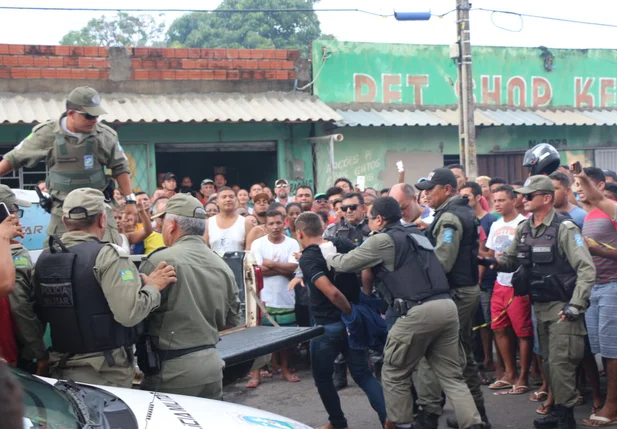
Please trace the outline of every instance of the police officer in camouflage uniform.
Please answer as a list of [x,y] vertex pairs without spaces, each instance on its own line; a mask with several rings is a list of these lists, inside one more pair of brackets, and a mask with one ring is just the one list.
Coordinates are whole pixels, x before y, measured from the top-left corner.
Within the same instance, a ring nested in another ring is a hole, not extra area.
[[[486,428],[491,428],[485,409],[480,377],[471,348],[473,318],[479,305],[480,291],[478,284],[478,262],[477,258],[479,247],[478,226],[475,215],[466,198],[457,195],[457,178],[449,168],[439,168],[430,173],[427,181],[420,182],[415,185],[417,189],[425,191],[431,207],[435,209],[434,221],[430,225],[427,235],[435,248],[435,253],[446,273],[450,287],[450,291],[458,310],[461,339],[465,353],[466,363],[462,372]],[[422,408],[419,414],[417,427],[421,429],[430,428],[437,428],[439,416],[443,409],[441,391],[437,378],[424,359],[414,375],[414,383],[418,396],[417,404]],[[447,422],[450,427],[458,427],[456,420],[449,417]]]
[[462,428],[483,429],[480,416],[463,378],[461,350],[459,346],[459,318],[456,307],[450,295],[448,281],[431,243],[413,223],[407,226],[401,225],[401,211],[397,202],[391,197],[381,197],[374,201],[369,214],[369,223],[372,230],[378,233],[370,237],[359,247],[346,254],[337,254],[333,245],[322,250],[329,266],[338,272],[351,272],[371,268],[377,283],[377,289],[392,307],[397,319],[389,332],[384,351],[384,365],[382,371],[382,381],[389,425],[385,427],[410,428],[413,417],[413,402],[411,392],[411,376],[422,360],[428,361],[438,378],[438,386],[443,387],[454,408]]
[[[17,146],[5,155],[0,162],[0,176],[23,167],[32,168],[43,159],[49,169],[47,184],[52,199],[51,216],[47,231],[48,235],[60,235],[66,231],[61,221],[62,213],[62,204],[68,193],[77,188],[88,187],[103,191],[108,185],[110,181],[105,172],[107,168],[111,169],[114,179],[118,182],[121,192],[126,198],[125,215],[131,214],[137,217],[134,194],[132,190],[129,163],[119,143],[117,133],[109,127],[97,122],[99,116],[107,113],[100,105],[100,95],[91,87],[78,87],[71,91],[66,102],[66,112],[57,120],[50,120],[34,127],[31,133]],[[108,225],[104,240],[121,245],[122,240],[110,208],[107,214]]]
[[60,240],[55,236],[50,237],[50,247],[41,254],[35,266],[34,287],[39,318],[50,325],[52,348],[49,358],[50,373],[53,377],[87,383],[131,388],[135,372],[132,353],[132,347],[137,336],[138,326],[152,310],[160,305],[160,291],[176,280],[174,268],[162,262],[147,276],[140,277],[136,267],[121,247],[101,241],[106,230],[105,197],[101,191],[90,188],[80,188],[69,193],[64,201],[62,221],[67,230]]
[[[34,311],[34,294],[32,284],[34,266],[31,260],[29,253],[20,242],[12,242],[11,247],[12,258],[16,273],[15,287],[12,293],[8,296],[11,309],[11,315],[15,323],[18,342],[20,347],[19,354],[21,359],[28,361],[45,356],[45,348],[41,340],[44,333],[44,328],[42,324],[37,318]],[[7,185],[0,185],[0,202],[5,204],[12,214],[23,215],[21,207],[30,207],[32,203],[17,198],[12,190]]]
[[161,261],[166,261],[176,267],[178,274],[177,282],[169,287],[162,295],[161,306],[147,318],[146,332],[158,354],[160,372],[151,373],[147,372],[141,386],[144,390],[158,389],[163,392],[214,399],[222,399],[222,385],[224,362],[219,356],[215,347],[219,340],[219,331],[240,324],[238,288],[233,272],[223,260],[207,246],[203,238],[205,227],[205,212],[200,202],[188,194],[177,194],[168,201],[165,211],[154,216],[163,219],[162,233],[165,244],[169,247],[159,249],[151,253],[141,264],[140,270],[148,275]]
[[[538,338],[550,387],[554,397],[553,414],[557,416],[558,429],[574,429],[576,425],[573,415],[573,408],[577,402],[576,369],[584,356],[584,337],[586,333],[583,316],[595,281],[595,266],[579,229],[570,217],[557,213],[553,207],[555,187],[552,181],[548,176],[536,175],[530,177],[522,188],[514,191],[525,196],[525,210],[532,213],[532,217],[518,225],[511,247],[491,266],[498,271],[511,272],[520,267],[513,279],[516,295],[530,294],[537,320]],[[535,427],[549,427],[552,415],[534,421]]]

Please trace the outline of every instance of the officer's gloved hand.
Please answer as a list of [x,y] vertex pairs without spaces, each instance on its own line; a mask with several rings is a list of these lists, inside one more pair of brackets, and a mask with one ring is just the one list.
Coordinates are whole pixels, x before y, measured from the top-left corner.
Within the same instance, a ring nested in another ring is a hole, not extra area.
[[326,242],[319,245],[322,255],[327,261],[328,257],[334,255],[338,253],[335,246],[334,245],[331,241],[326,241]]
[[494,258],[488,257],[484,257],[478,256],[478,264],[485,267],[493,269],[497,269],[499,265],[498,261]]
[[354,242],[349,239],[345,237],[327,237],[326,239],[333,243],[338,253],[342,253],[344,254],[349,252],[353,250],[358,247]]
[[564,319],[568,321],[573,322],[577,321],[581,316],[582,314],[579,307],[571,304],[566,304],[560,313],[561,319],[564,320]]

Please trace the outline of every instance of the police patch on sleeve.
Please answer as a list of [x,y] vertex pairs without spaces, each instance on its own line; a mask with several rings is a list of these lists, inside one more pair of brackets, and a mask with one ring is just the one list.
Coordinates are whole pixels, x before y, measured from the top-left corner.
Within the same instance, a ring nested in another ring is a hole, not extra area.
[[450,228],[446,228],[443,232],[443,242],[446,243],[452,243],[453,238],[454,230]]
[[133,273],[132,270],[121,270],[120,272],[120,276],[122,281],[125,282],[133,281],[135,278]]
[[576,246],[581,247],[585,246],[584,245],[584,240],[581,234],[580,233],[576,233],[578,234],[575,234],[574,238]]
[[28,260],[25,256],[14,256],[13,259],[15,268],[16,267],[26,267],[29,265]]

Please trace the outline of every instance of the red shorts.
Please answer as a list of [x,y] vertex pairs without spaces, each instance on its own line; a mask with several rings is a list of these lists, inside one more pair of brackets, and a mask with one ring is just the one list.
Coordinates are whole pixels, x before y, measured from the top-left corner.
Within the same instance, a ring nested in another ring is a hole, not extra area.
[[[529,297],[514,296],[514,288],[505,286],[495,282],[491,300],[491,319],[496,321],[491,324],[491,329],[503,329],[512,326],[517,337],[528,337],[534,335],[534,331],[531,316],[531,303]],[[506,307],[507,307],[505,314],[501,315]],[[508,306],[511,298],[512,303]]]

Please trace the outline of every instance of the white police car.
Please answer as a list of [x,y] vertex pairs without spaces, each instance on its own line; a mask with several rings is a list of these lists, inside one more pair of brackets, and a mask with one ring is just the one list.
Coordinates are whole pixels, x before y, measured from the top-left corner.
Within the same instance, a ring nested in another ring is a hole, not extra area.
[[33,376],[13,368],[12,372],[23,388],[25,409],[24,418],[24,429],[31,429],[43,427],[58,429],[76,428],[167,429],[182,428],[251,429],[267,428],[278,429],[311,429],[305,425],[287,418],[264,411],[230,403],[186,396],[83,384]]

